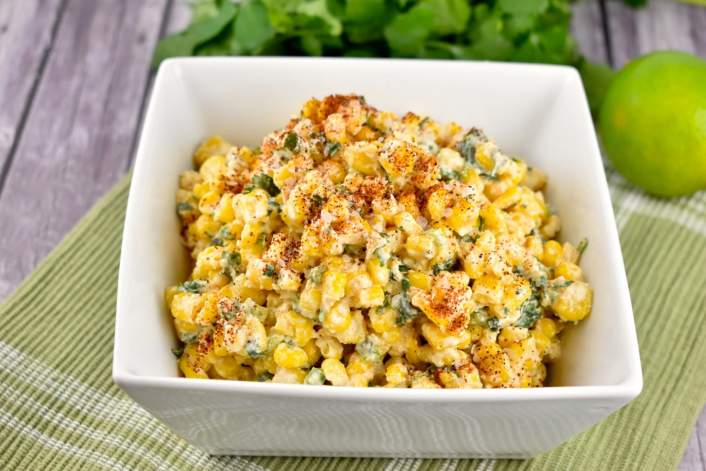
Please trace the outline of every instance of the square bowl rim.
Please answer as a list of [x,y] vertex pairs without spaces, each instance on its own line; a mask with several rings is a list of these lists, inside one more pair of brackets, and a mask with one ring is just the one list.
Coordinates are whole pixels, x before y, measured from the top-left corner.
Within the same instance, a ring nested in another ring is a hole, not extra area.
[[[133,175],[129,192],[121,249],[117,296],[112,373],[112,380],[122,388],[151,387],[173,391],[184,390],[252,394],[274,397],[281,396],[370,401],[483,402],[529,400],[598,399],[617,399],[630,400],[640,394],[644,385],[636,332],[622,254],[603,165],[585,93],[580,76],[575,68],[567,65],[504,62],[496,61],[461,61],[430,59],[377,58],[251,57],[183,57],[164,60],[156,75],[146,110],[135,155]],[[131,255],[125,250],[133,220],[137,218],[133,193],[142,180],[145,157],[145,142],[150,136],[156,99],[167,77],[183,67],[197,67],[209,64],[234,65],[265,63],[307,63],[356,63],[359,67],[383,63],[409,64],[419,67],[432,67],[438,64],[454,67],[481,67],[491,69],[514,69],[516,74],[524,70],[545,70],[577,83],[583,118],[591,129],[592,139],[590,152],[595,164],[600,166],[600,177],[596,189],[599,197],[608,203],[610,215],[602,214],[598,217],[607,230],[606,237],[610,245],[616,245],[620,264],[617,270],[623,296],[627,293],[627,307],[619,313],[627,317],[626,331],[621,336],[629,343],[626,375],[621,382],[599,385],[548,386],[539,388],[495,389],[419,389],[332,387],[328,385],[309,385],[266,383],[248,381],[203,379],[133,374],[124,369],[118,356],[125,343],[120,333],[121,299],[125,294],[125,262]]]

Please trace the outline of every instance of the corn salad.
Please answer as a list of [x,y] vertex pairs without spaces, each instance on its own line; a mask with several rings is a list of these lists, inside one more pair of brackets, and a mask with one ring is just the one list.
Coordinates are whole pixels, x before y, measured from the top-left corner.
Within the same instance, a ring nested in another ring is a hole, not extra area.
[[543,386],[547,364],[560,355],[559,333],[565,325],[585,318],[591,312],[592,292],[578,264],[586,242],[575,245],[556,241],[561,221],[548,207],[542,192],[547,180],[544,173],[505,153],[477,127],[467,130],[455,123],[443,124],[410,112],[401,117],[372,107],[360,95],[338,95],[309,100],[284,128],[267,135],[257,149],[232,144],[217,136],[206,138],[193,155],[195,169],[182,173],[176,198],[183,239],[194,263],[189,280],[166,289],[166,298],[182,348],[175,349],[180,370],[189,378],[210,378],[321,385],[432,388],[494,388]]

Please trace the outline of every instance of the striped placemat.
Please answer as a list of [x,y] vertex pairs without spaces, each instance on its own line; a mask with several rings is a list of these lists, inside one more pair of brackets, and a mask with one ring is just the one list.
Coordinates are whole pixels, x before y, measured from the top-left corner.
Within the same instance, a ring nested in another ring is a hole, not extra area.
[[528,461],[484,460],[356,459],[254,457],[212,457],[183,441],[126,396],[111,381],[111,368],[116,290],[121,234],[129,184],[128,176],[105,196],[9,299],[0,308],[0,469],[227,469],[261,471],[281,469],[309,470],[346,469],[405,471],[440,470],[564,469],[667,470],[677,466],[698,414],[706,400],[706,268],[706,191],[689,198],[663,200],[651,198],[629,187],[614,171],[607,169],[623,248],[636,318],[645,382],[643,393],[637,400],[586,432],[546,454]]

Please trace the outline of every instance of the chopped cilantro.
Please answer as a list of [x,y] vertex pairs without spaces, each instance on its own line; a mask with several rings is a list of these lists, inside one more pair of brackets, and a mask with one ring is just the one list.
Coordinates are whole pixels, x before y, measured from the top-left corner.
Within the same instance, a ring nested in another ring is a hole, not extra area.
[[184,347],[182,346],[178,346],[180,347],[175,347],[171,349],[171,351],[177,359],[180,359],[183,354],[184,350]]
[[344,246],[343,253],[353,257],[358,257],[362,256],[362,252],[364,251],[364,247],[362,245],[354,244],[344,244]]
[[176,209],[177,213],[183,213],[190,212],[194,210],[194,207],[190,204],[186,202],[182,202],[177,204]]
[[221,266],[223,267],[225,274],[229,276],[232,279],[236,279],[235,278],[242,268],[242,262],[240,254],[236,252],[231,252],[223,251],[221,259]]
[[482,130],[474,127],[467,132],[462,139],[458,142],[457,147],[458,151],[468,163],[475,164],[475,154],[477,145],[488,140]]
[[313,194],[311,197],[312,201],[314,205],[319,206],[323,205],[324,201],[324,199],[321,195]]
[[522,328],[532,328],[542,314],[542,309],[537,297],[533,296],[524,303],[521,308],[521,314],[515,325]]
[[402,273],[406,273],[411,269],[405,264],[404,264],[400,263],[397,268]]
[[440,179],[443,181],[447,182],[453,180],[459,180],[462,178],[461,177],[460,173],[456,171],[450,170],[441,169],[440,172]]
[[259,358],[264,356],[264,352],[261,351],[255,339],[251,337],[247,342],[245,346],[245,351],[250,358]]
[[272,214],[274,212],[278,214],[281,213],[281,207],[279,203],[273,198],[269,198],[268,201],[268,215]]
[[178,291],[191,293],[200,294],[207,283],[205,280],[191,280],[183,283],[177,287]]
[[267,263],[265,269],[263,272],[264,275],[268,277],[273,277],[275,274],[275,269],[274,265]]
[[484,230],[485,226],[485,222],[483,216],[479,216],[479,218],[478,231],[481,232]]
[[443,271],[447,271],[452,269],[456,263],[456,259],[454,258],[455,259],[450,259],[444,262],[438,263],[434,265],[433,264],[432,271],[435,276],[436,275]]
[[268,372],[265,372],[256,377],[256,381],[259,382],[265,382],[270,380],[274,377],[273,376],[272,374]]
[[419,310],[412,305],[406,292],[404,292],[397,296],[397,304],[398,315],[396,319],[396,325],[401,326],[409,322],[415,318],[419,315]]
[[274,184],[272,177],[263,173],[255,175],[252,179],[252,185],[257,188],[263,189],[272,196],[277,196],[280,192],[279,188]]
[[293,152],[295,151],[298,145],[298,137],[296,133],[294,132],[289,132],[286,136],[284,140],[283,147]]
[[381,361],[382,357],[376,338],[372,336],[368,336],[362,341],[356,344],[355,351],[359,354],[366,360],[373,363],[377,363]]
[[304,384],[311,385],[322,385],[325,381],[325,377],[321,369],[316,367],[312,367],[309,371],[307,375],[304,380]]
[[410,283],[407,277],[403,277],[401,281],[401,285],[402,289],[404,292],[408,291],[410,287]]
[[313,282],[313,283],[317,284],[321,283],[322,278],[324,271],[325,273],[325,268],[322,264],[318,266],[313,268],[309,270],[307,278]]
[[179,335],[179,339],[186,344],[195,343],[198,339],[198,332],[183,332]]
[[493,331],[498,331],[500,328],[500,320],[495,317],[489,317],[487,321],[487,325],[490,330]]
[[341,148],[341,144],[337,142],[326,142],[325,146],[324,147],[324,156],[328,158],[336,154]]
[[576,248],[579,253],[579,255],[582,255],[588,246],[588,240],[587,238],[583,238],[578,244]]

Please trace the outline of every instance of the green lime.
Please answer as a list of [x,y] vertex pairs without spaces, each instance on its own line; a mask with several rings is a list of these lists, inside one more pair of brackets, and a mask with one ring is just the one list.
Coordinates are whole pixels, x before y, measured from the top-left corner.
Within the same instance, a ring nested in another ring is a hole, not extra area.
[[603,144],[609,158],[615,167],[627,180],[651,193],[662,196],[675,196],[689,194],[706,187],[706,61],[685,52],[664,51],[648,54],[629,63],[617,74],[610,86],[600,111],[599,128]]

